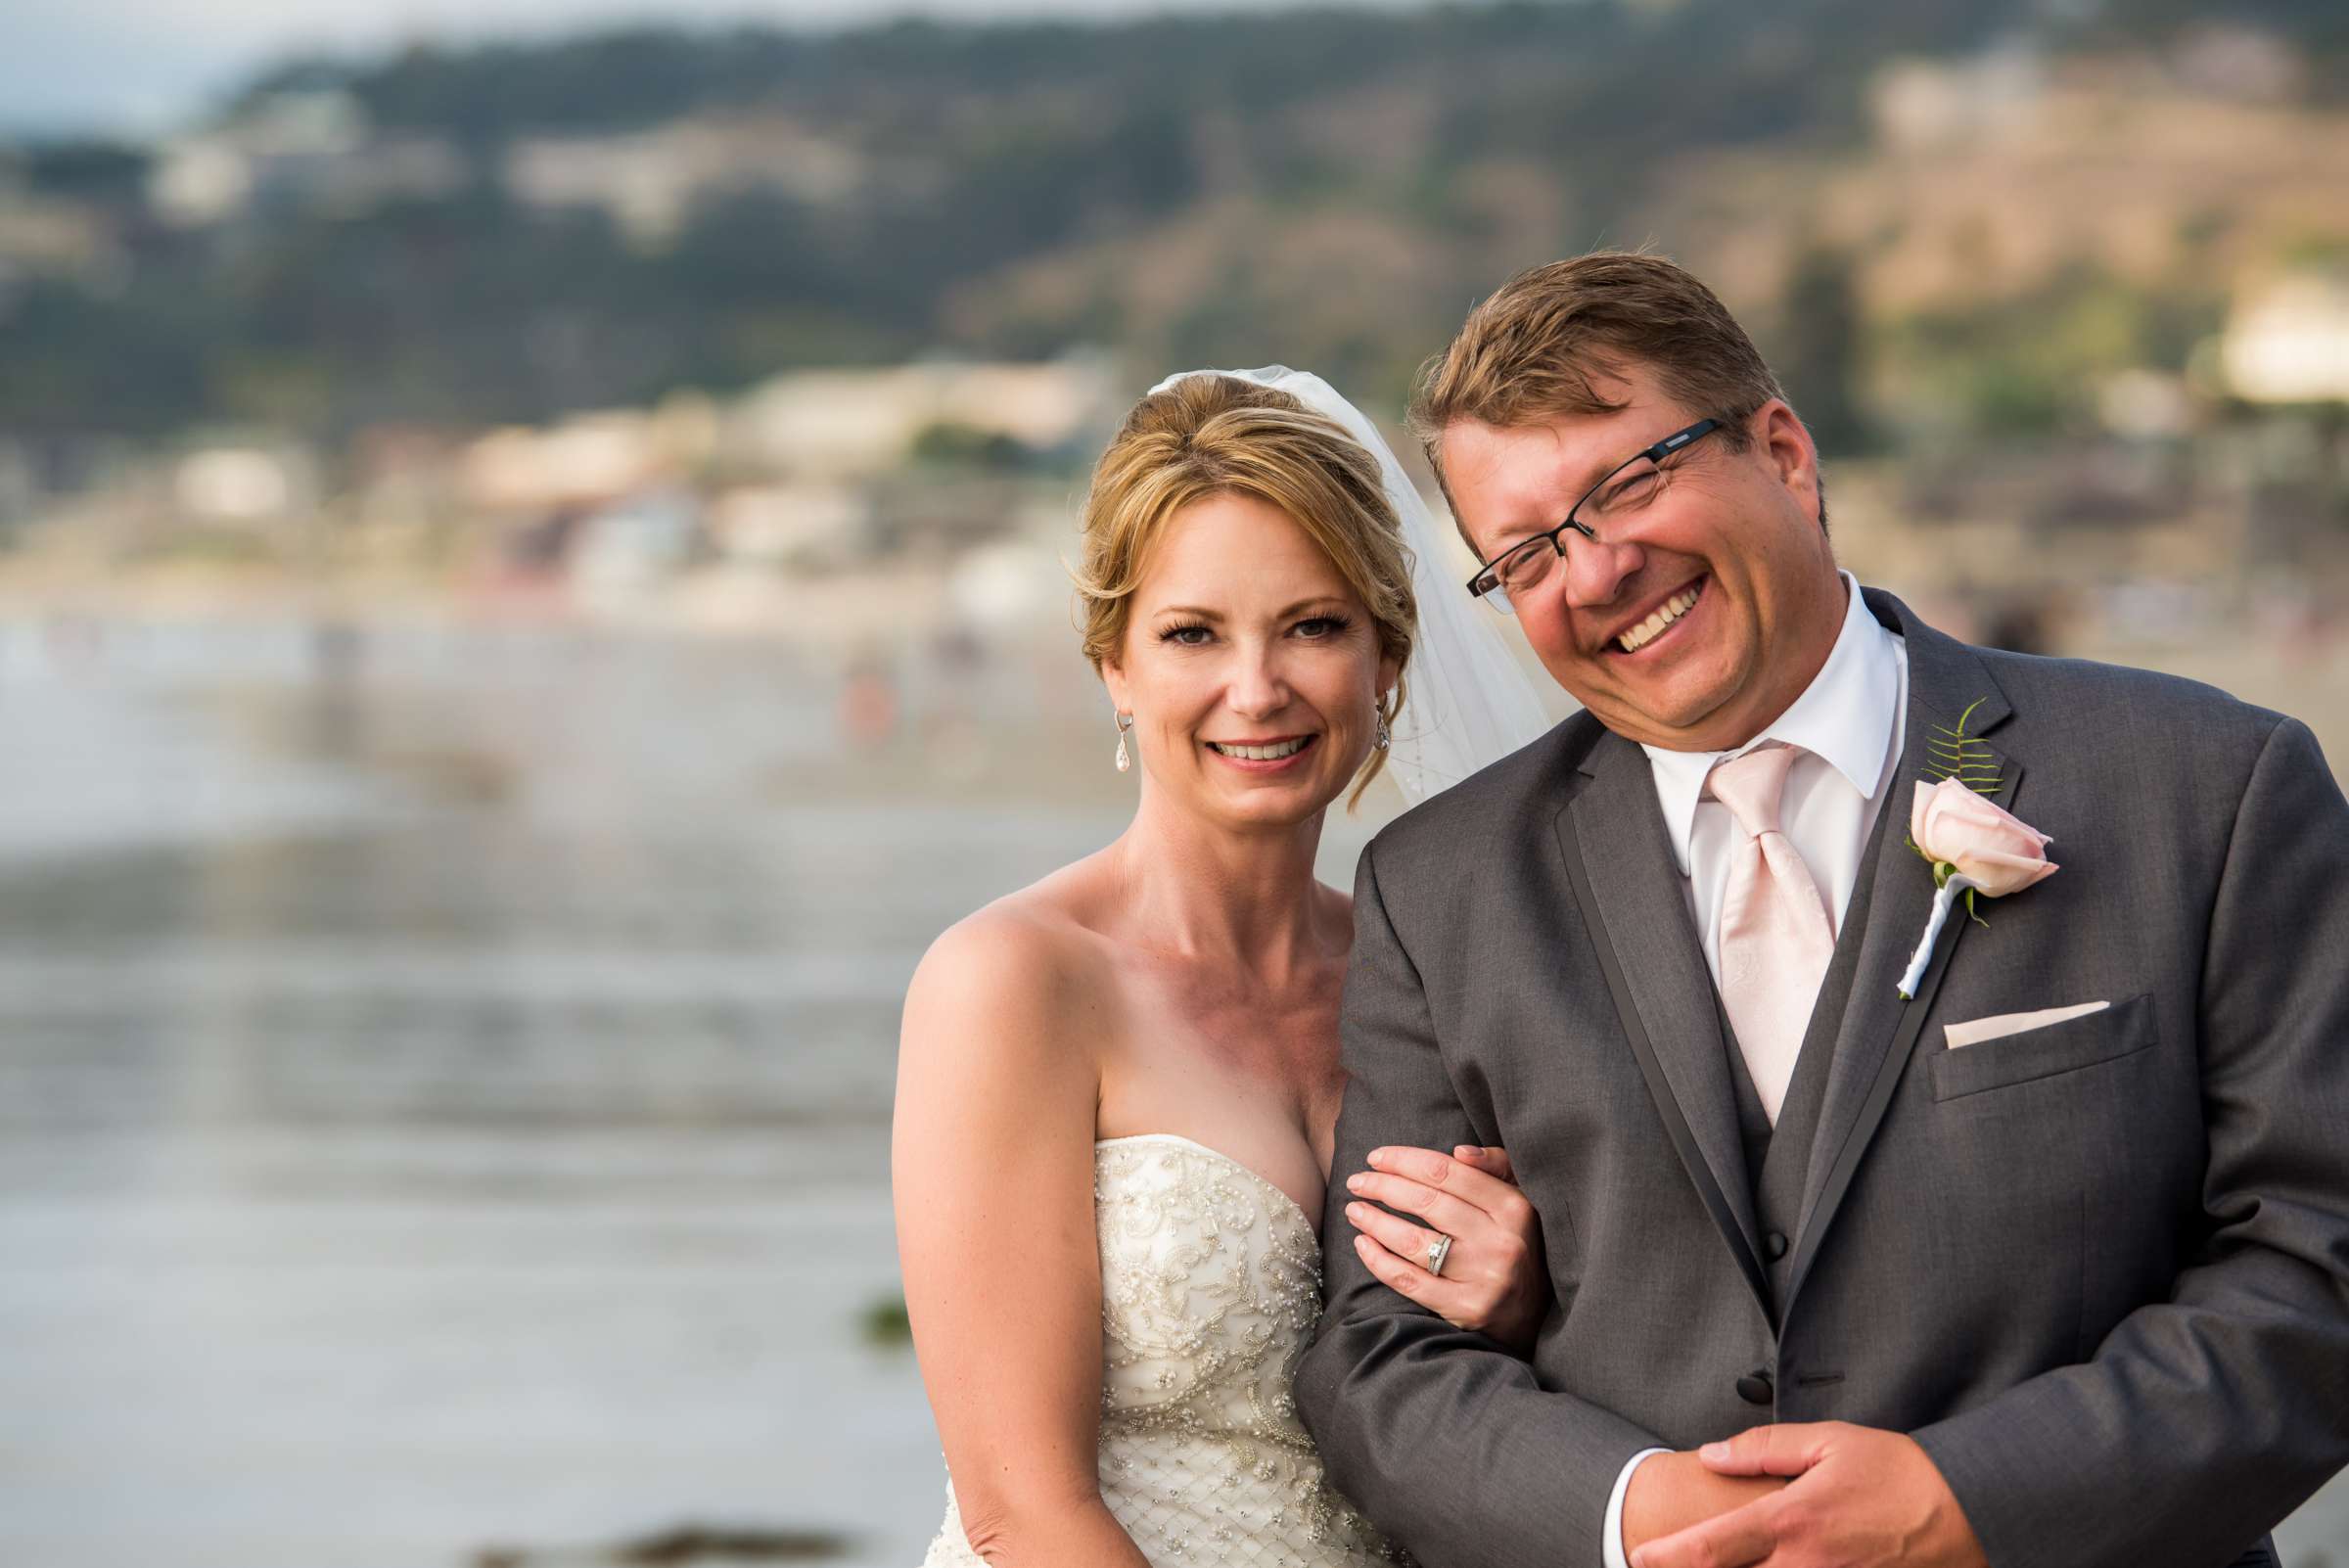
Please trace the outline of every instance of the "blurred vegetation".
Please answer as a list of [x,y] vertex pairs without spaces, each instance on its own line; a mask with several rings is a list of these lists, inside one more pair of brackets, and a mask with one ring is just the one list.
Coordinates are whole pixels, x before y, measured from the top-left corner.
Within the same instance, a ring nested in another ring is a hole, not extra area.
[[[299,62],[267,71],[223,110],[223,123],[295,90],[334,89],[362,107],[371,136],[428,136],[456,149],[462,175],[447,194],[345,206],[259,201],[233,221],[174,228],[146,212],[147,152],[85,142],[17,150],[21,187],[102,213],[116,261],[80,277],[0,278],[0,422],[24,431],[163,434],[200,419],[254,420],[331,440],[377,420],[469,425],[652,399],[680,385],[726,391],[789,366],[894,362],[930,349],[1030,358],[1091,341],[1154,365],[1290,358],[1389,403],[1471,300],[1519,264],[1602,244],[1640,244],[1659,178],[1740,147],[1832,150],[1863,142],[1871,75],[1888,60],[1953,58],[2021,36],[2053,53],[2146,48],[2214,21],[2265,28],[2307,60],[2307,104],[2343,102],[2349,13],[2337,0],[2123,0],[2056,8],[2040,0],[1510,2],[1407,12],[1309,10],[1086,24],[901,23],[832,35],[647,28],[540,44],[417,49],[372,63]],[[627,231],[603,208],[532,206],[513,194],[509,155],[531,138],[623,135],[733,115],[785,123],[854,169],[838,188],[775,178],[712,187],[661,235]],[[1919,319],[1897,346],[1917,376],[1954,376],[1984,422],[2004,429],[2060,415],[2069,372],[2201,324],[2203,309],[2134,298],[2113,280],[2070,279],[2024,311]],[[1847,258],[1822,249],[1802,259],[1770,342],[1830,450],[1862,450],[1877,438],[1855,396],[1865,346]],[[1986,368],[1964,350],[1988,332],[2016,350]],[[939,434],[935,457],[986,461]]]
[[907,1310],[901,1298],[874,1301],[861,1313],[859,1322],[862,1340],[869,1346],[881,1349],[899,1349],[910,1346],[912,1337]]
[[1824,456],[1862,455],[1877,444],[1877,435],[1860,403],[1859,389],[1865,373],[1862,319],[1849,258],[1833,251],[1814,250],[1802,256],[1788,283],[1773,367],[1791,401],[1798,409]]
[[1972,430],[1994,437],[2056,435],[2085,429],[2094,414],[2088,402],[2100,377],[2142,365],[2181,366],[2194,345],[2220,325],[2223,301],[2213,294],[2190,291],[2157,294],[2131,287],[2094,268],[2069,268],[2046,287],[1975,309],[1920,313],[1903,323],[1884,352],[1893,376],[1914,386],[1931,385],[1939,396],[1963,411]]
[[938,422],[919,430],[911,442],[908,455],[915,464],[938,468],[977,469],[994,471],[1015,471],[1031,466],[1035,455],[1022,442],[1007,435],[952,422]]

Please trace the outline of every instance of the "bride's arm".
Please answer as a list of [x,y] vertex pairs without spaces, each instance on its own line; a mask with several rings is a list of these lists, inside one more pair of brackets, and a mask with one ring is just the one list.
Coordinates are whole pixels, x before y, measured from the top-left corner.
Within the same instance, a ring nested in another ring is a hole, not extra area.
[[1096,1446],[1103,1372],[1099,1262],[1092,1201],[1097,1067],[1083,1028],[1099,1024],[1082,968],[1044,932],[1016,912],[987,910],[946,932],[922,960],[904,1005],[893,1136],[893,1187],[908,1316],[967,1538],[984,1560],[1025,1568],[1147,1568],[1146,1560],[1118,1525],[1098,1493]]

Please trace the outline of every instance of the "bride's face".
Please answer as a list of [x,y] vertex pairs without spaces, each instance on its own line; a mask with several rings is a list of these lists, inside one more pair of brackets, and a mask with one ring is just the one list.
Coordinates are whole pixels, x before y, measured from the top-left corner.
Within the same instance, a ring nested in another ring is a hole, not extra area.
[[1398,669],[1380,655],[1377,631],[1362,603],[1318,545],[1283,511],[1253,497],[1225,493],[1193,503],[1171,518],[1145,563],[1119,661],[1102,671],[1118,709],[1131,714],[1139,761],[1152,785],[1205,815],[1238,826],[1283,826],[1318,813],[1350,785],[1371,747],[1378,696],[1393,685]]

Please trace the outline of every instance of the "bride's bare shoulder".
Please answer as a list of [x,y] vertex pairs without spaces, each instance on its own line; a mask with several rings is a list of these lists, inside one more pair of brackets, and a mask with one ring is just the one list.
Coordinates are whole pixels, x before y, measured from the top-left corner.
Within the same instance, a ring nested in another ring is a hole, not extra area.
[[905,1002],[908,1038],[931,1020],[947,1025],[957,1038],[1005,1036],[1041,1041],[1062,1038],[1073,1025],[1099,1014],[1111,992],[1114,978],[1107,940],[1088,919],[1090,882],[1082,861],[990,903],[953,924],[932,944],[917,969]]

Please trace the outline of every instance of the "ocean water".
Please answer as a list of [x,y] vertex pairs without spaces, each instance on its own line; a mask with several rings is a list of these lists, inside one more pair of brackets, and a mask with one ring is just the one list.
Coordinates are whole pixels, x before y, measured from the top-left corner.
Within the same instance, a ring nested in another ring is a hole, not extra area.
[[762,1533],[813,1561],[910,1563],[937,1520],[941,1469],[909,1352],[863,1327],[898,1291],[885,1162],[898,998],[925,941],[952,916],[1114,832],[1096,810],[870,796],[892,755],[848,756],[832,707],[837,680],[770,647],[674,644],[559,630],[432,625],[365,632],[266,623],[172,626],[50,622],[0,636],[0,711],[12,762],[0,775],[0,1563],[34,1565],[445,1565],[499,1547],[552,1555],[690,1527]]
[[[886,1150],[898,1000],[923,945],[953,917],[1115,835],[1125,800],[1097,689],[1066,655],[953,644],[829,660],[764,645],[440,621],[362,628],[281,618],[159,623],[59,619],[0,623],[0,1563],[37,1568],[418,1568],[601,1560],[601,1550],[688,1527],[756,1537],[768,1560],[910,1565],[938,1522],[943,1474],[910,1352],[869,1326],[897,1298]],[[2349,1489],[2338,1482],[2284,1532],[2288,1568],[2349,1563]],[[1322,874],[1340,882],[1387,807],[1374,805],[1325,835]]]

